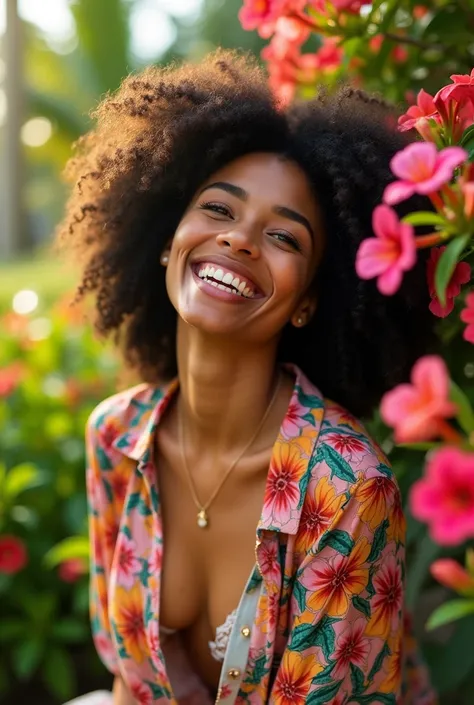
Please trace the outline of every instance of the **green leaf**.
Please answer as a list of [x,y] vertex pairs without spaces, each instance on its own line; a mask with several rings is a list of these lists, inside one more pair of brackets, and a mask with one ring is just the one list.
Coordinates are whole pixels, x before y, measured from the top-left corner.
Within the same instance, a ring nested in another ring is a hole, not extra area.
[[446,226],[446,219],[437,213],[429,211],[416,211],[418,212],[411,213],[407,215],[402,218],[402,222],[417,226],[418,225],[433,225]]
[[368,557],[368,562],[374,562],[379,558],[380,554],[385,547],[387,542],[386,534],[389,523],[388,519],[384,519],[380,525],[377,528],[374,535],[374,539],[372,544],[370,553]]
[[12,650],[12,660],[11,658],[12,667],[17,676],[21,680],[25,680],[29,679],[37,668],[44,653],[45,645],[43,641],[37,635],[23,641]]
[[418,541],[416,551],[410,563],[407,580],[406,601],[407,607],[410,611],[414,610],[418,599],[425,581],[428,576],[431,563],[436,559],[442,549],[430,539],[429,535],[425,533],[424,537]]
[[23,636],[27,637],[29,630],[29,624],[26,620],[16,619],[4,619],[2,618],[0,630],[0,643],[5,642],[13,642]]
[[464,131],[459,143],[460,146],[463,147],[474,139],[474,124],[473,124],[468,127]]
[[299,484],[299,488],[300,496],[298,504],[298,509],[300,509],[305,501],[307,488],[311,478],[312,470],[311,463],[309,463],[306,471],[301,478]]
[[304,408],[315,409],[323,408],[324,403],[321,397],[315,395],[305,394],[299,387],[298,392],[298,399],[300,403]]
[[330,446],[322,443],[318,448],[316,454],[317,461],[324,460],[327,464],[331,471],[331,479],[335,476],[346,482],[354,483],[356,482],[356,478],[351,467],[339,453],[335,449]]
[[90,549],[88,538],[84,536],[74,536],[65,539],[49,550],[44,557],[44,562],[47,567],[52,568],[67,560],[75,558],[83,559],[89,561]]
[[6,498],[11,499],[15,498],[22,492],[34,486],[41,484],[40,479],[40,474],[38,469],[33,463],[22,463],[14,467],[7,472],[4,482],[4,491]]
[[337,661],[332,661],[320,672],[312,679],[312,684],[316,685],[320,685],[329,683],[333,681],[332,671],[336,665]]
[[430,616],[427,622],[426,627],[427,629],[432,630],[471,614],[474,613],[474,600],[457,599],[455,600],[449,601],[439,606]]
[[371,609],[370,602],[366,599],[362,598],[358,596],[354,596],[352,599],[352,603],[354,608],[361,612],[369,619],[371,615]]
[[351,704],[356,703],[359,705],[396,705],[396,696],[392,693],[387,693],[377,692],[372,694],[360,695],[356,695],[351,698]]
[[71,643],[79,643],[85,641],[89,634],[88,626],[82,621],[73,618],[63,617],[62,619],[52,626],[51,635],[54,639]]
[[470,239],[470,234],[464,234],[454,238],[447,244],[446,248],[442,253],[438,261],[435,272],[435,291],[442,306],[446,305],[446,289],[451,279],[452,275],[461,255]]
[[135,492],[130,495],[127,501],[126,509],[127,513],[136,508],[140,505],[141,497],[141,496],[140,492]]
[[46,656],[44,665],[42,671],[42,675],[45,683],[52,694],[62,701],[70,699],[74,694],[76,690],[75,671],[72,658],[66,650],[55,647],[49,647]]
[[364,675],[361,669],[352,663],[350,663],[350,671],[352,690],[352,696],[362,693],[365,688],[364,685]]
[[468,398],[458,385],[451,380],[450,383],[450,391],[449,396],[452,402],[456,404],[458,408],[458,412],[456,417],[462,429],[469,435],[474,429],[474,412]]
[[296,626],[291,633],[291,637],[290,648],[295,651],[302,651],[315,645],[315,636],[319,625],[309,624],[302,624]]
[[342,680],[337,680],[328,685],[317,689],[309,694],[306,699],[306,705],[323,705],[323,704],[333,700],[337,694],[340,688]]
[[346,531],[337,529],[330,531],[326,531],[321,538],[318,546],[318,550],[322,550],[328,546],[344,556],[349,556],[354,546],[354,541]]
[[293,592],[293,596],[297,602],[301,614],[303,612],[306,606],[306,588],[296,579],[294,586]]
[[387,642],[385,642],[383,647],[381,651],[377,655],[368,676],[369,684],[373,679],[374,677],[380,670],[382,668],[383,662],[387,656],[391,654],[391,652],[388,646]]

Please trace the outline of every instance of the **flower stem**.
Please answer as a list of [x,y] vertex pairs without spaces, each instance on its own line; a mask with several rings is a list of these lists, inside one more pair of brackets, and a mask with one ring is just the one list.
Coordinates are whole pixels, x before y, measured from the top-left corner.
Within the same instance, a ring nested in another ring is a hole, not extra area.
[[444,209],[444,203],[441,197],[438,192],[434,192],[430,194],[429,193],[429,197],[434,206],[436,207],[438,211],[443,211]]
[[465,438],[447,422],[444,420],[439,420],[438,425],[439,434],[446,442],[451,443],[457,445],[463,445]]
[[435,232],[415,237],[415,243],[417,249],[421,249],[434,246],[439,244],[444,241],[445,237],[444,233]]

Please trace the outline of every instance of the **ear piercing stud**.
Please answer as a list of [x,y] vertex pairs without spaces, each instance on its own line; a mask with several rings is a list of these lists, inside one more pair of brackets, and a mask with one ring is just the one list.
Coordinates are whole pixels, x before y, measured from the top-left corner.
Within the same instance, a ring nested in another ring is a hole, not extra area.
[[160,260],[161,264],[164,266],[166,266],[168,264],[169,260],[169,256],[166,254],[162,254]]

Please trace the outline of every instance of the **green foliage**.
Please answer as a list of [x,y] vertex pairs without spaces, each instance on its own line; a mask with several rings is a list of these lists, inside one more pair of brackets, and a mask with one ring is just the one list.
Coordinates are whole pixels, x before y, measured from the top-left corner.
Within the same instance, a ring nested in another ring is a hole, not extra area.
[[[69,317],[59,308],[47,315],[32,314],[26,318],[6,311],[0,319],[0,367],[3,383],[0,390],[0,536],[13,535],[23,543],[27,552],[27,564],[15,574],[0,574],[0,599],[2,603],[2,623],[0,631],[0,700],[8,703],[8,693],[16,684],[40,679],[58,703],[63,702],[77,693],[77,670],[72,654],[73,649],[85,650],[92,669],[99,667],[91,641],[88,617],[88,564],[87,514],[85,486],[84,429],[87,417],[99,401],[116,390],[116,362],[109,350],[93,339],[90,330]],[[30,334],[38,318],[49,320],[50,328],[40,340],[33,340]],[[13,375],[8,385],[8,371]],[[68,565],[74,569],[64,572]]]

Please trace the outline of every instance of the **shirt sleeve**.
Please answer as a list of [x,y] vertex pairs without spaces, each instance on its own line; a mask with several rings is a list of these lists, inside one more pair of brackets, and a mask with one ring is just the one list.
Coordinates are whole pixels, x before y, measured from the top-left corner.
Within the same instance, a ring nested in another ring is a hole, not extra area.
[[87,466],[86,471],[89,517],[90,563],[90,610],[92,633],[96,649],[105,667],[115,675],[119,674],[117,654],[112,640],[108,609],[108,591],[116,534],[116,522],[113,504],[108,494],[103,476],[105,467],[110,466],[105,452],[100,443],[97,422],[91,416],[86,427],[86,456]]
[[365,705],[394,705],[400,701],[402,674],[403,612],[404,590],[404,542],[405,526],[398,487],[390,476],[360,480],[348,494],[346,503],[306,555],[296,575],[291,601],[291,631],[272,691],[271,703],[286,702],[282,696],[290,687],[304,695],[306,705],[342,705],[346,703]]

